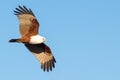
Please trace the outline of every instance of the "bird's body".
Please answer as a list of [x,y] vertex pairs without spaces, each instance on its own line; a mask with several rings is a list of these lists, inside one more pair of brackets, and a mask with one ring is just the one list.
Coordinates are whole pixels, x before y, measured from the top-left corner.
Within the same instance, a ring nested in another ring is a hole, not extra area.
[[55,65],[54,65],[56,61],[55,60],[54,56],[53,56],[51,51],[49,47],[43,43],[47,40],[42,36],[40,35],[38,31],[39,25],[39,24],[36,18],[31,9],[27,9],[24,5],[23,7],[19,6],[19,8],[16,8],[15,15],[17,15],[20,23],[20,30],[21,38],[17,39],[12,39],[8,41],[11,42],[17,42],[22,43],[27,47],[30,52],[32,52],[39,61],[41,64],[41,68],[45,71],[47,70],[48,71],[55,67]]

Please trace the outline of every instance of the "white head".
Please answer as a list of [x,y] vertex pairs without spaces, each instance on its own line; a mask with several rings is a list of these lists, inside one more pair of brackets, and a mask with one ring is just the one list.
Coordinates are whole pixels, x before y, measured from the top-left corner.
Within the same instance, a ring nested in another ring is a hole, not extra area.
[[44,43],[46,40],[43,36],[37,35],[33,36],[31,36],[30,43],[33,44],[37,44]]

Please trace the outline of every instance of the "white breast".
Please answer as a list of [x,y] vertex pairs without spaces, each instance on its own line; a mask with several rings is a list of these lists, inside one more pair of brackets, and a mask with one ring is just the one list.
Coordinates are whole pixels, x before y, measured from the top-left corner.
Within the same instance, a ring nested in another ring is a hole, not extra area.
[[39,44],[45,42],[45,38],[39,35],[34,35],[36,36],[31,36],[30,41],[29,43],[32,44]]

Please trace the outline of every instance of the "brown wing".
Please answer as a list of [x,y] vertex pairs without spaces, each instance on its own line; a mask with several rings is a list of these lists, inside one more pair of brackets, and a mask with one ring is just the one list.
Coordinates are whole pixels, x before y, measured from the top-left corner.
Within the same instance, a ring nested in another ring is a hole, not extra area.
[[18,5],[18,9],[17,7],[15,11],[14,10],[15,14],[16,16],[17,14],[20,24],[20,34],[23,36],[27,34],[31,35],[35,35],[38,34],[38,30],[39,24],[34,15],[31,9],[27,9],[24,5],[23,7],[19,6]]
[[43,43],[40,44],[25,44],[25,45],[28,49],[28,50],[32,52],[39,61],[41,63],[41,67],[44,71],[48,71],[48,72],[53,70],[51,69],[55,67],[55,63],[56,61],[53,55],[52,54],[52,53],[49,47]]

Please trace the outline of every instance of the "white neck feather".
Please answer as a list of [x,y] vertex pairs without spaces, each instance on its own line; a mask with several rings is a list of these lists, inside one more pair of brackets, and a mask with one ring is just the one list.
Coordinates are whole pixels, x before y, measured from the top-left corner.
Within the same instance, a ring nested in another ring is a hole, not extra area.
[[32,44],[37,44],[44,43],[45,42],[45,38],[44,37],[39,35],[34,35],[36,36],[31,36],[30,41],[29,43]]

